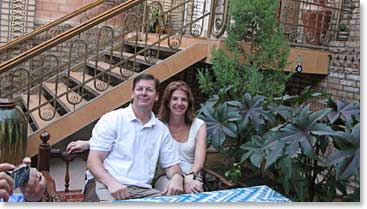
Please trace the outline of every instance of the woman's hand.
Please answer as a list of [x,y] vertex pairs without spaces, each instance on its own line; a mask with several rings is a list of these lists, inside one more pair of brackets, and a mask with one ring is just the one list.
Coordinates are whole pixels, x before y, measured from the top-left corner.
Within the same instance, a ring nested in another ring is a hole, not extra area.
[[194,179],[194,175],[190,174],[192,175],[186,175],[184,181],[184,189],[185,193],[194,193],[203,192],[203,183],[200,181],[196,179]]

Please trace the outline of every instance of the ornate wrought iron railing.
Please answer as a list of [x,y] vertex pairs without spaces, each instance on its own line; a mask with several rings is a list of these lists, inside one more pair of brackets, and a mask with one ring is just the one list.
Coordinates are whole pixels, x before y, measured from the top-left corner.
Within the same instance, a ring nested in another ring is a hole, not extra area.
[[279,14],[280,22],[284,27],[284,31],[289,41],[292,45],[313,47],[320,48],[328,48],[330,41],[339,40],[341,31],[345,30],[340,26],[349,26],[351,20],[353,7],[351,0],[280,0]]
[[[214,22],[204,2],[195,13],[185,14],[185,9],[193,10],[200,2],[193,0],[176,1],[172,0],[168,8],[164,8],[162,3],[158,1],[134,0],[128,0],[111,9],[38,45],[14,58],[0,64],[0,97],[13,98],[21,104],[30,121],[32,132],[47,125],[49,121],[54,120],[81,107],[89,101],[127,80],[136,73],[146,69],[168,56],[162,49],[168,49],[172,52],[179,51],[184,33],[188,33],[195,37],[204,35],[204,28],[208,27],[206,36],[209,36],[212,27],[209,23]],[[174,14],[181,19],[173,19]],[[153,31],[155,39],[151,38]],[[215,5],[210,7],[215,10]]]
[[48,40],[53,37],[66,31],[76,25],[89,19],[96,15],[101,13],[114,6],[116,3],[115,1],[97,0],[80,8],[72,12],[53,21],[39,27],[34,30],[15,39],[0,47],[0,64],[28,50],[36,45],[40,43]]

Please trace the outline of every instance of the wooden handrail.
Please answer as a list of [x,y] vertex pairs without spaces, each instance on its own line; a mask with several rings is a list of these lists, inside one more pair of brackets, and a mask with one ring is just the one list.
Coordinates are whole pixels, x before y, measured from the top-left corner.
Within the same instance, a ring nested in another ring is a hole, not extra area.
[[108,10],[101,14],[67,31],[62,33],[47,41],[42,43],[27,51],[22,53],[16,57],[5,62],[0,65],[0,73],[3,73],[11,69],[17,65],[33,57],[38,55],[51,48],[69,39],[82,32],[87,30],[104,21],[120,13],[125,10],[129,9],[135,6],[144,1],[145,0],[128,0],[120,4],[109,10]]
[[5,53],[3,52],[11,48],[20,43],[32,38],[37,35],[48,30],[49,29],[62,23],[95,7],[105,2],[107,0],[97,0],[95,1],[78,9],[62,17],[42,26],[37,28],[34,30],[17,38],[14,40],[2,46],[0,46],[0,53]]
[[215,172],[214,171],[207,168],[203,168],[204,173],[207,173],[213,176],[219,180],[219,182],[222,182],[225,186],[230,187],[235,187],[236,185],[236,184],[227,180],[221,175]]

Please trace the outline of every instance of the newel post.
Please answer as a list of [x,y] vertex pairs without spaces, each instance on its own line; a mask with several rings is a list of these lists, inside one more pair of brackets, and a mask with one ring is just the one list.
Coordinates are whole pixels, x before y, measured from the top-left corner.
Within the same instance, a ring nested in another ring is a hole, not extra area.
[[39,171],[43,171],[44,170],[49,171],[50,167],[50,147],[51,147],[49,143],[48,145],[48,141],[50,138],[50,136],[48,132],[45,131],[40,135],[41,143],[39,147],[38,162],[38,169]]

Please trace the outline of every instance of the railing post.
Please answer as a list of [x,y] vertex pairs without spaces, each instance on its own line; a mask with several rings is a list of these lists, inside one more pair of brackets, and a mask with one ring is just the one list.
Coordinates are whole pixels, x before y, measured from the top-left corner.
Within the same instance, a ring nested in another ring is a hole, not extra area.
[[41,171],[45,171],[43,170],[49,171],[50,169],[50,162],[49,164],[50,158],[50,144],[47,143],[50,138],[50,135],[47,133],[49,132],[44,131],[40,136],[41,141],[42,141],[39,147],[38,162],[38,170]]
[[70,175],[69,173],[70,163],[71,159],[67,159],[66,164],[66,171],[64,179],[65,183],[65,190],[64,190],[65,192],[69,192]]
[[215,14],[215,10],[216,0],[212,0],[210,3],[210,14],[209,18],[208,27],[207,38],[210,38],[211,36],[213,25]]

